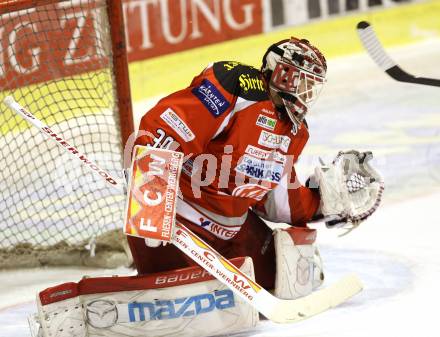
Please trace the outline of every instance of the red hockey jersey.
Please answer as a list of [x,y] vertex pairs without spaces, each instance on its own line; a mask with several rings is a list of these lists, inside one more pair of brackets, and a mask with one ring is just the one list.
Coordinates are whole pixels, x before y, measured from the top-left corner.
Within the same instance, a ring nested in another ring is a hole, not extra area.
[[284,222],[296,225],[304,225],[314,215],[319,203],[319,194],[298,183],[293,165],[307,142],[309,135],[305,123],[297,130],[289,120],[279,118],[268,95],[260,72],[255,68],[236,62],[218,62],[209,66],[199,75],[195,77],[189,87],[174,93],[162,99],[149,111],[142,118],[136,143],[156,147],[173,149],[184,153],[186,159],[180,181],[181,199],[177,206],[177,214],[194,224],[225,240],[234,237],[246,219],[250,207],[263,217],[274,222]]

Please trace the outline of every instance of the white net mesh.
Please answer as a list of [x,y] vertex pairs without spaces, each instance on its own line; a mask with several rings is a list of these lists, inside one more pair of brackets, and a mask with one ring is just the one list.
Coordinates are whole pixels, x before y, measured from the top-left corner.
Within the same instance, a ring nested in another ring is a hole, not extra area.
[[[45,5],[10,11],[0,15],[0,39],[2,46],[0,53],[0,100],[11,94],[16,100],[99,165],[114,176],[120,176],[122,166],[120,124],[115,90],[110,32],[105,1],[72,0],[68,1],[44,1]],[[124,207],[124,196],[108,187],[79,163],[74,162],[53,142],[48,141],[25,121],[0,102],[0,267],[14,266],[15,255],[29,255],[32,259],[37,256],[37,252],[63,246],[69,248],[67,255],[73,256],[72,251],[84,251],[84,247],[94,238],[121,227]],[[114,247],[117,252],[125,251],[119,241]],[[65,263],[59,261],[54,264],[76,264],[74,257]],[[114,249],[101,244],[102,249]],[[114,235],[118,237],[120,232],[114,231]],[[40,264],[52,264],[43,260]],[[77,264],[84,263],[78,258]],[[23,247],[29,252],[24,254]]]

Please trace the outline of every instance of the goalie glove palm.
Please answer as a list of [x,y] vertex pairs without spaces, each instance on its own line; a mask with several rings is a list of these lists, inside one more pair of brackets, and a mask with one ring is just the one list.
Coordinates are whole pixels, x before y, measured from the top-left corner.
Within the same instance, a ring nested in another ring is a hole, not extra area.
[[331,164],[327,165],[323,164],[315,169],[315,178],[319,186],[321,198],[320,210],[328,226],[342,226],[346,224],[353,228],[372,214],[379,206],[384,188],[384,184],[382,178],[376,169],[373,168],[369,162],[373,157],[372,152],[361,152],[352,150],[352,151],[339,152]]

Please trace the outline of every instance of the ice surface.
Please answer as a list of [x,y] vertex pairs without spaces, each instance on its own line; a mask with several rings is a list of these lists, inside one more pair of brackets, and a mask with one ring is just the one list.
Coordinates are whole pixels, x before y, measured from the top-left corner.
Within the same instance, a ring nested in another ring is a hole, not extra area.
[[[298,172],[305,178],[317,163],[317,155],[329,160],[341,149],[372,149],[376,155],[375,161],[384,175],[387,187],[382,208],[370,219],[346,237],[338,238],[336,231],[320,230],[318,236],[326,273],[326,284],[330,284],[346,273],[354,272],[359,274],[366,286],[363,292],[345,304],[306,321],[291,325],[277,325],[264,320],[254,330],[234,335],[266,337],[285,336],[312,337],[433,336],[438,334],[437,307],[440,300],[439,280],[440,276],[440,217],[438,210],[440,203],[440,88],[398,83],[387,76],[364,54],[329,61],[329,82],[308,121],[311,133],[311,139],[299,164]],[[74,269],[38,269],[34,270],[0,272],[0,337],[29,337],[26,316],[35,311],[34,297],[37,290],[66,281],[78,281],[83,274],[94,275],[128,274],[129,270],[114,271]],[[433,39],[414,45],[391,50],[392,57],[406,70],[415,75],[440,78],[438,63],[440,52],[440,40]]]

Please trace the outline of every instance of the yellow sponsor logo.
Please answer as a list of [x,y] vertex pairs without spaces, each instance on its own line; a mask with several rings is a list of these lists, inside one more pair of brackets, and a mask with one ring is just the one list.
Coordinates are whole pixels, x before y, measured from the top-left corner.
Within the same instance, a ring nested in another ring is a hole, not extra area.
[[197,237],[191,233],[188,233],[192,239],[195,244],[200,247],[204,249],[210,250],[209,249],[211,248],[208,246],[202,241]]
[[263,92],[265,91],[264,84],[262,80],[257,76],[252,77],[248,74],[241,74],[239,78],[240,86],[243,90],[246,93],[251,90],[255,90]]
[[232,61],[224,63],[224,66],[228,72],[229,71],[232,70],[239,65],[240,65],[240,62],[237,62]]
[[243,274],[233,265],[228,261],[222,258],[218,259],[226,269],[235,274],[240,276],[241,280],[240,281],[241,285],[244,286],[243,282],[244,282],[242,279],[245,279],[246,281],[253,289],[256,292],[260,291],[262,288],[257,284],[249,278]]
[[[229,262],[229,261],[220,256],[213,251],[212,252],[211,248],[198,238],[196,236],[189,232],[186,233],[190,235],[190,236],[194,243],[200,247],[207,250],[212,259],[215,256],[218,260],[226,269],[235,274],[240,276],[241,278],[246,280],[246,281],[253,289],[256,293],[262,289],[259,285],[254,282],[249,278],[240,272],[240,270]],[[237,283],[242,283],[245,281],[241,280],[242,281]],[[208,260],[212,261],[209,257]]]

